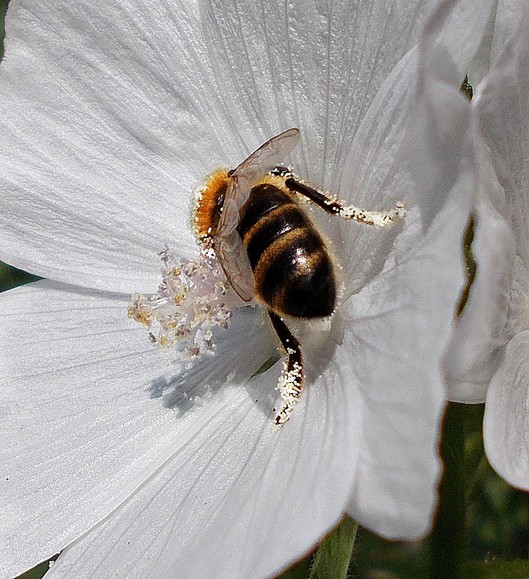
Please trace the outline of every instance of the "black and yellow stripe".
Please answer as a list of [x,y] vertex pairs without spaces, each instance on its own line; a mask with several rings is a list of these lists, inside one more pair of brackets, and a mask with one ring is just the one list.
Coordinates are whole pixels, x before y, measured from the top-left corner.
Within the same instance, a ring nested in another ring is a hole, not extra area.
[[266,182],[254,186],[247,202],[241,209],[238,231],[246,248],[254,274],[258,297],[277,313],[300,318],[316,318],[330,316],[334,310],[336,299],[336,285],[333,264],[324,241],[308,217],[299,206],[293,196],[270,183]]

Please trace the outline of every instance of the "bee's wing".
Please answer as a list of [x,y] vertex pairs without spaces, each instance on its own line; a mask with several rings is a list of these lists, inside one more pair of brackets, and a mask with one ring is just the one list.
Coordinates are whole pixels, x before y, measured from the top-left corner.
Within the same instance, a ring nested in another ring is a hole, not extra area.
[[256,181],[283,161],[286,156],[296,147],[300,139],[300,131],[296,128],[292,128],[276,135],[263,144],[228,174],[230,179],[217,229],[219,236],[230,234],[236,227],[239,219],[239,210],[248,199],[252,187]]
[[300,131],[296,128],[290,128],[272,137],[252,153],[233,170],[229,174],[230,177],[243,178],[250,181],[255,181],[261,176],[267,173],[283,161],[286,156],[296,147],[300,139]]
[[254,295],[254,278],[247,252],[237,231],[233,230],[230,234],[215,238],[214,243],[215,253],[230,284],[241,299],[247,302],[251,301]]
[[254,295],[254,277],[246,250],[236,230],[239,220],[239,210],[248,199],[253,185],[264,175],[280,163],[293,150],[300,140],[300,131],[296,128],[291,128],[273,137],[262,145],[233,170],[228,175],[230,180],[224,201],[214,241],[215,253],[231,285],[238,295],[245,301],[250,301]]

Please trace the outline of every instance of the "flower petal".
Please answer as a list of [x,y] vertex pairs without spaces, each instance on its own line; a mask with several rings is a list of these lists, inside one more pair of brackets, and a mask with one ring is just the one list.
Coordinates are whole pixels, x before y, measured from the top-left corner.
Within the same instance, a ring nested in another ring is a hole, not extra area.
[[[257,370],[275,348],[270,333],[263,331],[261,317],[253,310],[239,311],[229,331],[219,334],[218,356],[206,359],[189,369],[179,363],[174,352],[164,353],[151,345],[143,328],[125,317],[127,304],[120,296],[105,295],[47,282],[38,283],[2,294],[2,321],[0,333],[1,417],[0,423],[2,476],[0,482],[3,507],[1,524],[0,557],[2,573],[12,576],[55,554],[110,513],[206,424],[226,404],[235,406],[248,395],[240,383]],[[234,388],[223,388],[229,373]],[[264,395],[261,391],[251,398],[259,400]]]
[[513,338],[507,346],[503,363],[491,381],[487,396],[484,420],[484,439],[487,456],[494,469],[509,483],[524,490],[529,490],[529,414],[527,410],[527,401],[529,397],[529,331],[526,330]]
[[91,576],[146,577],[176,576],[195,577],[263,577],[276,573],[305,552],[338,520],[343,510],[352,474],[352,456],[356,455],[355,448],[337,440],[344,434],[350,440],[343,415],[335,425],[335,398],[323,411],[312,397],[315,390],[311,388],[305,414],[298,413],[289,425],[290,433],[274,433],[271,421],[263,425],[248,403],[219,413],[208,426],[207,432],[188,444],[107,521],[65,552],[54,567],[51,577]]
[[344,163],[357,128],[379,87],[399,60],[418,41],[418,33],[431,7],[430,2],[412,1],[363,0],[352,5],[346,0],[341,0],[326,4],[313,0],[281,0],[252,2],[209,0],[205,5],[206,42],[211,53],[218,55],[217,65],[214,72],[222,94],[236,94],[238,98],[226,102],[227,111],[237,129],[248,141],[253,137],[256,146],[267,136],[282,128],[297,125],[302,131],[302,142],[294,156],[298,173],[318,186],[328,187],[336,193]]
[[[528,126],[529,102],[526,92],[529,88],[529,61],[527,57],[527,36],[524,29],[516,33],[510,33],[511,37],[491,66],[486,78],[477,88],[473,103],[475,112],[473,140],[476,159],[475,216],[476,239],[471,247],[477,263],[476,275],[447,359],[447,374],[450,399],[463,402],[483,402],[492,376],[501,360],[506,342],[516,332],[529,327],[527,317],[523,313],[525,299],[523,295],[529,287],[524,267],[515,266],[515,252],[520,253],[522,263],[529,258],[527,227],[529,220],[525,194],[527,187],[526,167],[529,153],[529,141],[524,133]],[[487,60],[498,50],[498,34],[504,42],[512,23],[512,12],[501,7],[494,21],[494,38],[489,41]],[[518,21],[523,25],[529,16],[527,8],[525,16],[518,14]],[[521,3],[511,8],[518,11],[522,9]]]
[[[402,180],[402,159],[398,151],[409,146],[410,101],[414,98],[415,81],[418,55],[417,50],[411,50],[396,66],[384,82],[363,119],[352,143],[342,174],[341,195],[346,201],[369,210],[390,210],[400,201],[408,208],[414,204],[408,178]],[[336,220],[333,239],[336,247],[343,249],[341,257],[348,291],[352,293],[359,290],[382,269],[386,257],[400,229],[399,223],[385,229]]]
[[165,242],[177,245],[182,254],[190,255],[195,246],[190,226],[190,201],[194,188],[217,165],[240,160],[239,155],[228,158],[231,146],[209,60],[204,48],[197,2],[79,1],[74,6],[65,0],[36,3],[29,0],[13,0],[8,10],[5,58],[0,68],[1,172],[0,259],[42,276],[91,287],[122,291],[156,291],[156,254]]
[[[436,501],[436,490],[440,467],[436,454],[440,420],[444,406],[443,358],[452,332],[457,301],[464,282],[461,241],[468,219],[475,182],[469,146],[470,106],[459,93],[459,72],[437,36],[431,37],[433,26],[421,43],[415,77],[416,94],[412,97],[405,138],[389,158],[400,162],[400,166],[392,177],[398,187],[409,187],[408,201],[409,210],[383,271],[357,294],[350,296],[349,325],[363,348],[357,359],[356,373],[367,405],[362,425],[362,444],[358,480],[349,509],[351,515],[364,525],[389,538],[419,538],[428,531]],[[440,21],[440,34],[442,39],[444,20]]]
[[529,112],[529,74],[528,37],[524,25],[529,13],[529,9],[523,2],[524,14],[519,16],[520,28],[511,37],[479,91],[476,107],[479,120],[479,126],[492,152],[492,157],[499,180],[505,191],[506,202],[508,207],[506,216],[511,226],[517,242],[517,250],[525,262],[529,262],[529,207],[525,194],[529,185],[527,173],[529,154],[528,120]]
[[[429,220],[442,205],[451,188],[447,181],[452,175],[456,175],[464,139],[457,139],[452,130],[462,118],[447,118],[456,114],[457,106],[447,113],[447,103],[443,101],[447,85],[459,87],[482,37],[493,2],[448,2],[444,1],[437,9],[429,21],[421,43],[420,56],[417,47],[407,53],[396,65],[382,84],[361,121],[346,158],[339,188],[343,197],[358,206],[375,210],[390,210],[399,201],[409,208],[419,204]],[[348,223],[340,223],[334,228],[339,230],[337,246],[344,247],[343,264],[347,273],[347,282],[351,288],[361,288],[369,276],[382,269],[384,257],[394,241],[398,226],[383,231]],[[423,131],[440,132],[448,145],[440,148],[433,138],[427,147]],[[438,91],[430,86],[429,96],[418,103],[416,95],[421,86],[435,81]],[[427,78],[421,79],[417,68],[419,55],[422,60],[421,66]],[[458,94],[447,97],[458,99]]]
[[[529,16],[529,6],[525,3],[514,3],[509,11],[499,13],[500,31],[509,30],[509,37],[480,90],[476,108],[480,127],[491,150],[498,178],[505,192],[505,202],[500,207],[516,242],[516,257],[509,279],[510,291],[504,336],[513,337],[506,347],[504,357],[491,381],[487,395],[484,422],[484,440],[488,459],[497,472],[510,483],[525,490],[529,490],[529,415],[527,411],[528,381],[529,308],[528,303],[529,281],[528,269],[529,257],[529,205],[527,200],[529,157],[529,96],[529,66],[527,24]],[[512,25],[514,10],[516,27]]]
[[[509,305],[509,295],[512,283],[514,256],[514,239],[503,218],[496,212],[484,196],[475,206],[477,220],[475,226],[475,240],[472,245],[473,254],[477,260],[476,277],[471,287],[465,307],[459,320],[446,357],[446,375],[449,399],[456,402],[471,403],[480,403],[485,401],[488,386],[491,378],[497,368],[503,354],[503,347],[507,340],[505,321]],[[496,178],[492,173],[486,187],[491,187]]]
[[[98,294],[45,281],[3,294],[4,311],[2,376],[8,376],[1,390],[4,399],[2,422],[2,494],[9,509],[3,518],[2,563],[5,574],[15,574],[55,553],[101,521],[106,520],[60,557],[52,573],[69,576],[168,576],[177,572],[190,577],[267,575],[282,568],[306,551],[340,518],[346,504],[358,454],[361,403],[356,389],[347,384],[353,358],[349,349],[339,347],[323,377],[311,382],[290,423],[280,429],[273,425],[274,386],[279,375],[277,366],[245,385],[242,377],[251,375],[276,348],[255,310],[241,310],[218,347],[218,355],[185,371],[173,359],[148,345],[144,331],[126,325],[124,301],[118,296]],[[14,326],[32,331],[14,332]]]
[[109,517],[84,537],[63,552],[52,568],[49,577],[140,577],[239,578],[272,576],[308,551],[342,515],[349,493],[358,454],[361,404],[357,391],[347,381],[352,365],[350,351],[343,347],[338,349],[324,376],[309,385],[291,421],[281,428],[274,426],[269,404],[255,404],[254,399],[270,397],[270,386],[278,376],[277,367],[248,384],[246,395],[237,394],[236,388],[222,387],[226,394],[224,407],[217,407],[206,424],[189,424],[180,441],[171,445],[172,456],[122,505]]
[[357,485],[348,511],[363,525],[389,538],[418,538],[428,531],[436,501],[436,487],[440,468],[436,450],[440,419],[444,404],[444,397],[441,362],[451,332],[454,307],[463,279],[459,240],[466,221],[465,207],[455,199],[464,199],[468,192],[466,185],[454,187],[452,200],[433,222],[425,236],[413,221],[413,213],[408,214],[405,231],[397,239],[395,250],[384,271],[351,300],[350,325],[362,350],[357,360],[355,370],[367,408],[362,423],[362,445]]

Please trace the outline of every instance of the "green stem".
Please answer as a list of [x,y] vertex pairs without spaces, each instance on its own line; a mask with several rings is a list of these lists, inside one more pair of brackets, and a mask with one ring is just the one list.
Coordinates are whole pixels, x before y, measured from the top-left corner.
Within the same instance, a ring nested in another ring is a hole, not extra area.
[[465,405],[449,403],[444,419],[441,446],[441,454],[444,465],[444,471],[440,487],[440,495],[438,512],[431,540],[431,579],[463,579],[467,543],[466,530],[465,469],[464,438],[466,409]]
[[309,579],[346,579],[355,541],[358,526],[356,522],[349,517],[345,517],[337,528],[329,535],[324,539],[315,555],[314,560]]
[[469,503],[473,500],[476,488],[477,488],[478,484],[486,478],[487,472],[489,467],[488,460],[484,454],[472,475],[467,483],[466,488],[466,499]]

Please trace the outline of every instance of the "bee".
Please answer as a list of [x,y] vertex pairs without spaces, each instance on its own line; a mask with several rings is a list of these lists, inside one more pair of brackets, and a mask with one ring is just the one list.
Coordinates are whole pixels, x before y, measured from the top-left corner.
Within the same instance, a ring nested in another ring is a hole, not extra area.
[[405,213],[401,203],[389,212],[366,211],[350,205],[306,183],[281,163],[300,141],[300,129],[291,128],[271,138],[232,170],[219,169],[209,176],[204,187],[198,192],[194,221],[198,241],[210,244],[231,286],[244,302],[256,301],[266,308],[273,327],[286,354],[284,365],[278,384],[282,405],[275,419],[276,424],[283,424],[288,421],[302,393],[305,377],[301,344],[285,324],[285,318],[308,320],[329,318],[335,310],[338,292],[337,269],[327,243],[300,203],[303,197],[328,213],[366,224],[384,227]]

